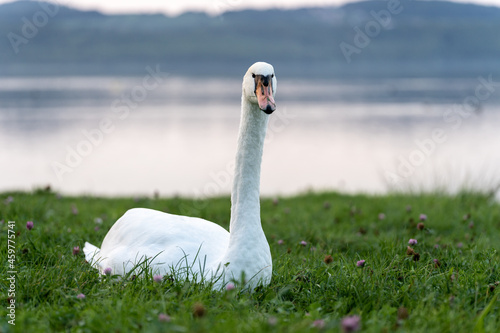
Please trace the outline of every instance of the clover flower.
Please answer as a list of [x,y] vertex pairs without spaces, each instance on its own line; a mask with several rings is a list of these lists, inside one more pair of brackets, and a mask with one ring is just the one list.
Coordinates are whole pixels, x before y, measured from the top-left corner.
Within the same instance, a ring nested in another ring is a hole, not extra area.
[[171,320],[170,316],[169,316],[164,313],[160,313],[158,316],[158,320],[161,322],[169,322]]
[[342,331],[346,333],[358,331],[360,328],[360,323],[361,319],[359,316],[356,315],[352,316],[344,317],[341,322]]
[[321,329],[325,327],[325,321],[322,319],[318,319],[313,322],[312,326],[316,328]]

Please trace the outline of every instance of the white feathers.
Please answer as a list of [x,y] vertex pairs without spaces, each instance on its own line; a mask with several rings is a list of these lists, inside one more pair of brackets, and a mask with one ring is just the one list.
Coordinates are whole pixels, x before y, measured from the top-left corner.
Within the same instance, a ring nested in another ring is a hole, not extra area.
[[148,267],[156,274],[172,274],[177,278],[213,282],[216,290],[231,282],[240,282],[243,277],[247,287],[253,288],[260,284],[269,285],[272,273],[272,261],[269,247],[261,225],[259,193],[260,171],[264,140],[269,116],[259,109],[255,95],[255,84],[252,74],[259,75],[272,76],[274,92],[276,81],[273,66],[259,61],[250,67],[243,79],[241,119],[231,203],[230,233],[217,224],[198,218],[174,215],[148,209],[138,208],[127,211],[111,228],[105,238],[100,249],[89,243],[84,244],[85,259],[102,273],[111,267],[112,274],[125,275],[138,267],[141,262],[147,262]]

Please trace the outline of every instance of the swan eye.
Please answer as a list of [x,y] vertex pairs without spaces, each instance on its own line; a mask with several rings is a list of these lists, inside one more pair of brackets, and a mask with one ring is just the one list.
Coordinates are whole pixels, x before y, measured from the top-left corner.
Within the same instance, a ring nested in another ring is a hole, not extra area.
[[257,76],[253,73],[252,72],[252,77],[255,78]]
[[272,73],[271,78],[274,78],[274,74],[273,75]]

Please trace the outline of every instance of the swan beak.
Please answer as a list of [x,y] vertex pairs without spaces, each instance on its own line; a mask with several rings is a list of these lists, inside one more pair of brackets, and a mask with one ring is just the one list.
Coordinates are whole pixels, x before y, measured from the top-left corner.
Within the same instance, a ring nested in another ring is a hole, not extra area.
[[272,77],[270,76],[256,75],[255,80],[255,87],[256,85],[255,93],[257,97],[259,108],[267,114],[270,114],[276,110],[276,104],[274,100],[273,94],[272,83]]

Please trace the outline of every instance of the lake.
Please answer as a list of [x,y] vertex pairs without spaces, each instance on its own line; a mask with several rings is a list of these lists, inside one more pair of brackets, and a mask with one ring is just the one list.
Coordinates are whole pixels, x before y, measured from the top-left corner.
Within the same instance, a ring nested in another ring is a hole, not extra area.
[[[146,81],[146,77],[0,77],[0,160],[3,173],[0,190],[29,190],[48,185],[64,194],[121,195],[151,195],[156,192],[163,196],[179,195],[204,197],[229,193],[240,113],[241,79],[164,77]],[[390,190],[426,190],[439,189],[455,191],[463,187],[490,190],[500,183],[500,86],[496,79],[484,75],[475,79],[400,79],[335,81],[279,78],[276,100],[278,108],[271,116],[262,164],[261,191],[265,196],[288,195],[309,190],[336,190],[344,192],[384,193]]]

